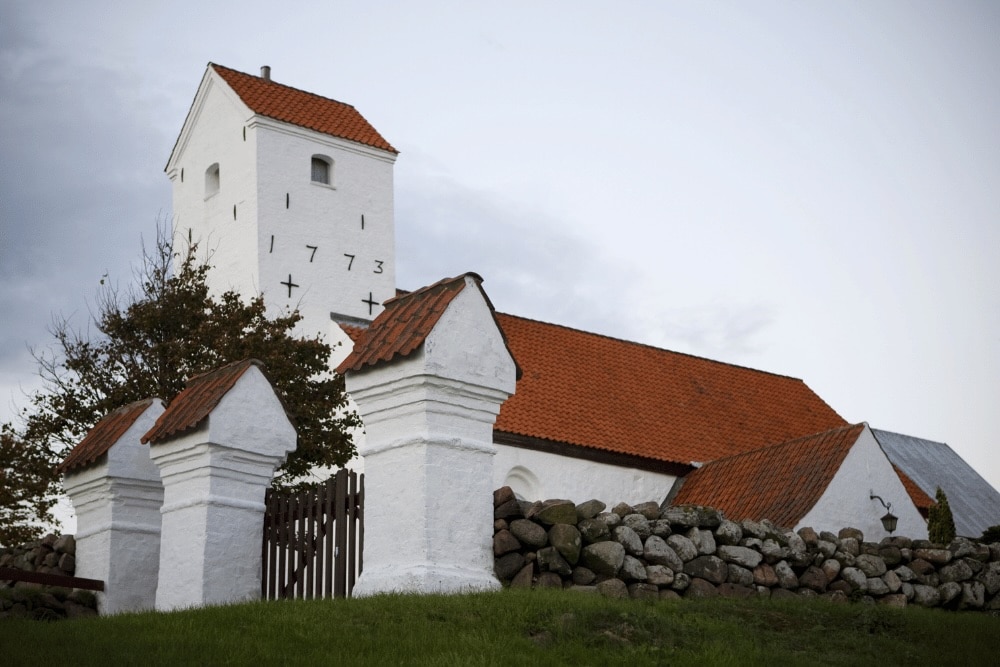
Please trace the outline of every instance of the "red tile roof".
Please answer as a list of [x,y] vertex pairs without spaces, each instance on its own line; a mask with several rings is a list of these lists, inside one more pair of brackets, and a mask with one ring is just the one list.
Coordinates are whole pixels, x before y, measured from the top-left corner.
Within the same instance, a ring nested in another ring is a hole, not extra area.
[[935,500],[926,493],[907,475],[897,466],[893,463],[893,468],[902,482],[911,500],[925,518],[928,510],[935,504]]
[[692,504],[711,506],[722,511],[732,520],[752,519],[756,520],[769,519],[777,525],[789,528],[794,527],[816,503],[829,485],[845,457],[865,428],[865,424],[857,424],[754,450],[708,463],[688,475],[674,500],[673,505]]
[[360,370],[364,367],[390,361],[394,358],[408,356],[421,346],[451,302],[467,285],[467,277],[473,280],[492,312],[492,305],[481,288],[482,278],[473,272],[461,276],[445,279],[427,287],[391,298],[384,303],[384,309],[366,330],[344,329],[355,342],[354,349],[337,368],[337,373]]
[[63,473],[78,467],[85,467],[95,462],[109,450],[125,433],[156,399],[150,398],[123,406],[114,410],[97,423],[88,433],[81,442],[76,445],[56,468],[56,472]]
[[219,74],[241,99],[254,113],[326,134],[391,152],[398,153],[353,106],[212,63],[208,65]]
[[515,394],[502,405],[494,431],[674,463],[704,462],[846,425],[846,421],[799,380],[555,325],[498,313],[497,319],[522,372]]
[[153,444],[167,439],[184,431],[195,428],[212,412],[225,395],[251,366],[263,368],[262,362],[252,359],[235,362],[198,376],[189,379],[184,390],[174,398],[167,409],[158,419],[156,423],[142,438],[141,442]]

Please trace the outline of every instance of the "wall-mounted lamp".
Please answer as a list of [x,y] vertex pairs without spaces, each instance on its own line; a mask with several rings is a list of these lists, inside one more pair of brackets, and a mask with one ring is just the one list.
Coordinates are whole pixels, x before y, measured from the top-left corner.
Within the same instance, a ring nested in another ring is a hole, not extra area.
[[870,499],[878,499],[887,512],[881,519],[882,524],[885,530],[891,535],[895,530],[897,526],[898,518],[891,513],[891,503],[887,503],[880,497],[874,494],[872,489],[870,492]]

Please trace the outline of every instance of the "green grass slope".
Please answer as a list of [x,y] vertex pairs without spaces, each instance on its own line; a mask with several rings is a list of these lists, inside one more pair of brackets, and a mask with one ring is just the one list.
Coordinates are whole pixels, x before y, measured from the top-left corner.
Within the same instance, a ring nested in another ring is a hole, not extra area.
[[94,619],[53,622],[10,620],[0,622],[0,665],[261,665],[689,665],[995,665],[1000,663],[1000,618],[985,614],[833,604],[820,601],[719,600],[643,602],[561,591],[505,591],[501,593],[460,596],[382,596],[370,599],[268,602],[167,613],[130,614]]

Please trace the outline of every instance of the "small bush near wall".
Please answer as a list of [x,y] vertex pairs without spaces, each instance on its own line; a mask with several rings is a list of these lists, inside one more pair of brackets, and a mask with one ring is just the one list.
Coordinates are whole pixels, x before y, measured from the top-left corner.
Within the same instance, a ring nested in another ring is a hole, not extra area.
[[[29,582],[0,580],[0,619],[15,616],[47,620],[97,615],[97,600],[95,595],[88,591],[48,586]],[[71,535],[58,536],[50,534],[40,540],[15,547],[0,548],[0,567],[38,573],[73,576],[75,572],[75,538]]]
[[605,504],[595,500],[576,505],[568,500],[550,500],[533,503],[518,501],[508,486],[494,492],[494,548],[496,576],[506,585],[518,588],[562,588],[597,592],[607,596],[658,599],[686,597],[820,597],[836,602],[855,600],[900,607],[909,605],[1000,612],[1000,544],[986,545],[959,538],[946,545],[900,537],[888,537],[877,543],[865,541],[860,530],[845,527],[836,534],[803,528],[796,532],[783,530],[766,521],[732,522],[712,508],[689,506],[661,508],[655,501],[632,506],[621,503],[607,513]]

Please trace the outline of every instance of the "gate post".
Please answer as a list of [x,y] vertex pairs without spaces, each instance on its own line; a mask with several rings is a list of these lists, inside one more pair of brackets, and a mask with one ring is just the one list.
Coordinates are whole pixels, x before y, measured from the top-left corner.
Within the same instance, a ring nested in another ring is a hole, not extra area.
[[190,380],[185,390],[178,395],[142,441],[150,443],[150,455],[159,469],[164,487],[159,575],[156,596],[156,609],[164,610],[234,602],[261,597],[261,528],[265,511],[264,497],[274,472],[296,445],[296,433],[273,389],[254,360],[229,365]]
[[493,425],[502,403],[514,392],[516,367],[477,275],[468,274],[389,301],[338,371],[346,374],[347,387],[363,419],[367,438],[359,453],[364,457],[366,494],[364,568],[352,595],[363,596],[386,592],[453,593],[500,588],[493,571],[492,538],[493,510],[492,501]]
[[57,468],[64,476],[64,487],[77,513],[76,552],[76,576],[104,581],[104,591],[97,594],[99,609],[102,614],[148,610],[154,607],[160,543],[160,506],[164,495],[158,472],[140,438],[164,410],[160,399],[147,399],[117,409],[100,421]]

